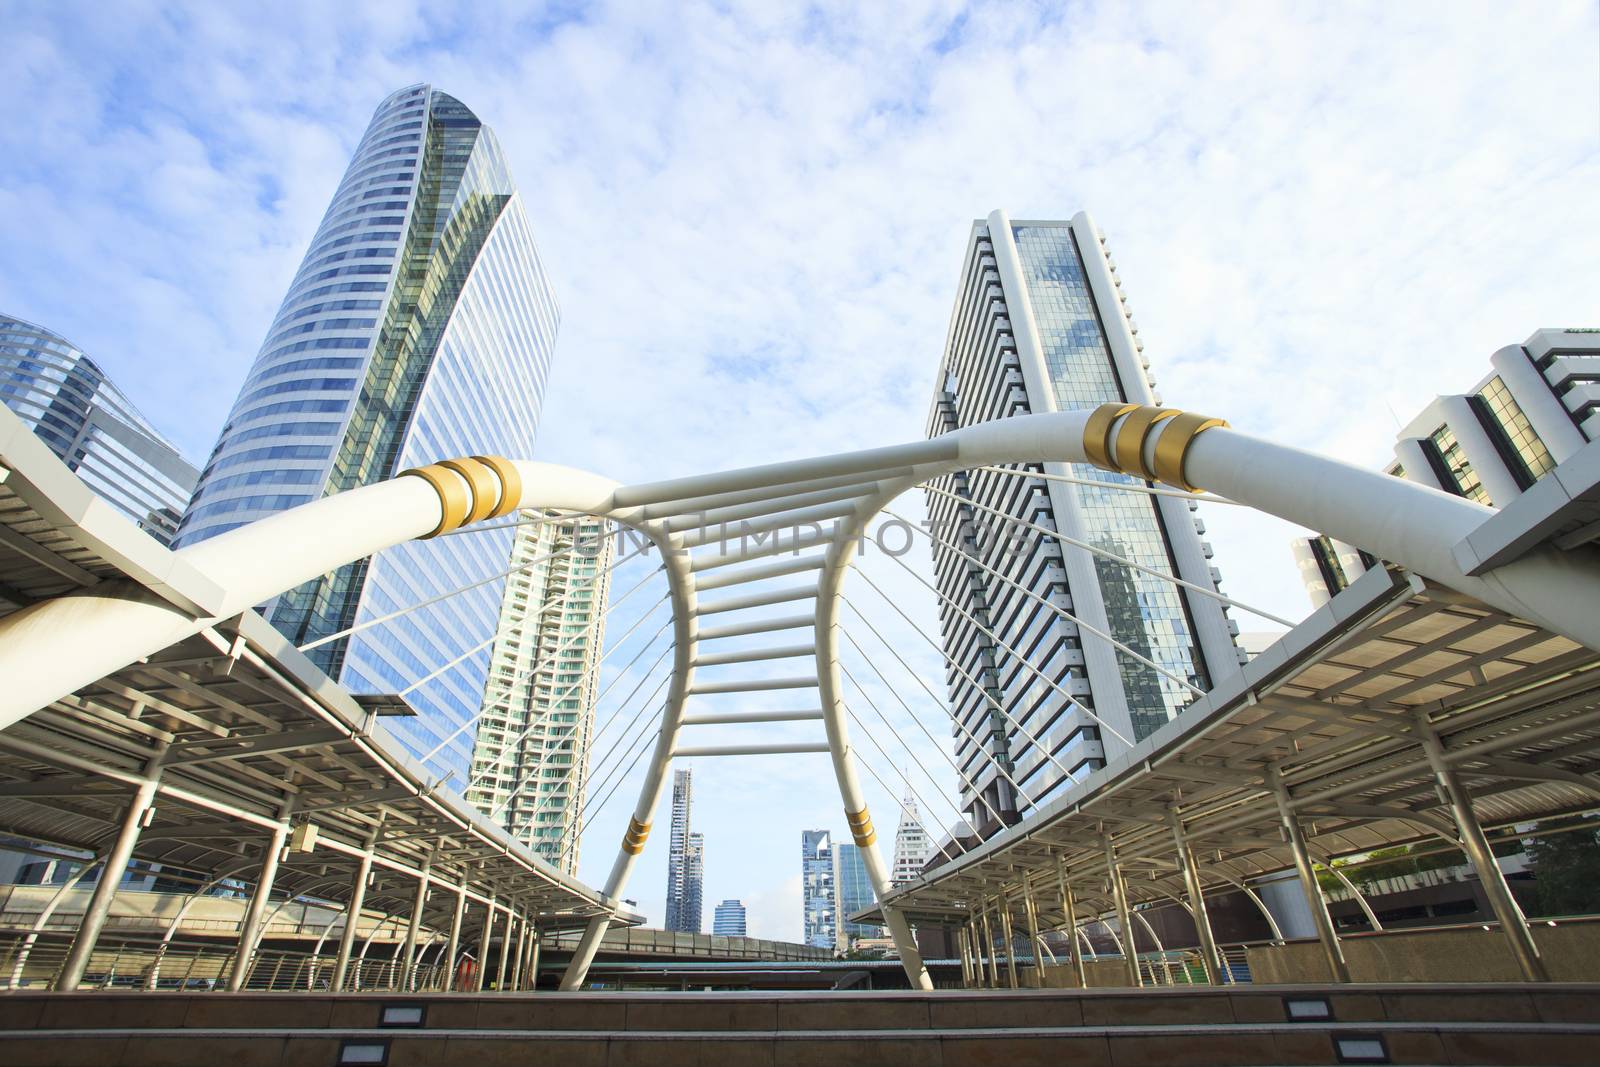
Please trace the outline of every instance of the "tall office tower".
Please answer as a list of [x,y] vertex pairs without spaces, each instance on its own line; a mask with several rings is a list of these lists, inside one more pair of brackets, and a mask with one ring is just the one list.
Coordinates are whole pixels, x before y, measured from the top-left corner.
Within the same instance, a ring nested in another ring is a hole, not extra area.
[[931,855],[932,849],[928,833],[920,820],[920,813],[915,797],[908,792],[902,803],[902,814],[896,830],[891,876],[892,884],[896,886],[902,885],[920,876]]
[[685,856],[684,890],[681,914],[683,932],[701,933],[703,922],[704,836],[698,832],[689,835]]
[[[1399,432],[1388,473],[1491,506],[1505,508],[1557,466],[1600,436],[1600,329],[1539,329],[1522,344],[1503,347],[1491,356],[1491,370],[1467,394],[1439,396]],[[1313,607],[1319,607],[1378,562],[1361,548],[1321,536],[1296,539],[1290,544]]]
[[688,878],[688,853],[691,842],[692,769],[682,769],[674,771],[669,847],[665,929],[671,931],[688,931],[687,900]]
[[837,899],[836,913],[840,931],[839,949],[848,949],[858,938],[877,938],[885,936],[885,928],[879,925],[848,922],[849,915],[875,904],[875,897],[867,872],[861,849],[853,843],[842,843],[837,846]]
[[32,323],[0,314],[0,398],[95,493],[165,545],[170,542],[200,472],[140,414],[93,360],[63,337]]
[[507,579],[472,754],[472,784],[464,791],[467,799],[553,866],[575,875],[581,827],[577,820],[586,787],[608,588],[612,543],[602,520],[580,519],[569,523],[537,522],[537,514],[528,512],[514,539],[510,566],[517,568]]
[[[447,458],[488,453],[524,459],[531,454],[559,318],[521,201],[492,132],[458,100],[422,84],[399,91],[380,103],[245,380],[180,526],[177,545],[191,544],[284,509]],[[481,704],[503,584],[495,580],[386,624],[309,649],[313,661],[356,693],[400,693],[444,664],[450,666],[406,695],[419,714],[385,721],[392,733],[418,757],[443,746],[429,767],[460,789],[467,780],[472,732],[464,728]],[[468,535],[410,542],[330,573],[275,598],[264,610],[275,626],[302,646],[502,572],[513,537],[505,528]]]
[[[964,807],[980,835],[1054,797],[1072,780],[1173,718],[1191,700],[1189,690],[1091,633],[1090,626],[1201,689],[1240,666],[1234,625],[1214,599],[1190,595],[1164,578],[1172,575],[1211,590],[1217,581],[1197,519],[1184,499],[1101,487],[1107,483],[1139,487],[1146,482],[1080,464],[1012,465],[1031,477],[977,469],[938,479],[927,500],[938,541],[934,552],[952,713],[956,719]],[[1102,238],[1086,213],[1067,221],[1014,222],[998,210],[972,227],[927,427],[930,436],[986,421],[1025,414],[1096,407],[1107,402],[1156,404],[1147,362]],[[1111,555],[1098,555],[1020,527],[1009,519],[1053,529]],[[1110,556],[1134,561],[1156,575],[1134,570]]]
[[826,830],[802,831],[803,942],[814,947],[833,949],[838,945],[838,914],[837,873],[831,832]]
[[746,908],[739,899],[728,899],[717,905],[714,912],[713,927],[713,934],[727,936],[747,936]]

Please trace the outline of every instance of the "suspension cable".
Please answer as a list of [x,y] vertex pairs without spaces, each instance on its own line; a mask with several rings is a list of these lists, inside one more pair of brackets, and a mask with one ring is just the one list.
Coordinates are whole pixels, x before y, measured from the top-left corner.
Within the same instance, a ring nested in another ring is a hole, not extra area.
[[[910,745],[873,700],[867,690],[861,686],[859,682],[850,678],[862,696],[884,724],[889,733],[902,747],[928,780],[937,796],[950,805],[958,817],[965,821],[965,814],[959,806],[947,796],[939,782],[925,764],[912,749]],[[897,767],[897,771],[903,779],[906,773]],[[927,804],[925,799],[918,794],[918,799]],[[888,759],[887,752],[880,749],[881,753]],[[908,780],[907,789],[911,788]],[[867,729],[864,723],[861,728]]]
[[1018,477],[1035,478],[1051,481],[1085,485],[1100,488],[1119,490],[1200,502],[1237,506],[1245,506],[1231,499],[1208,493],[1190,493],[1138,484],[1128,484],[1095,479],[1089,479],[1014,469],[1001,466],[981,466],[973,469],[1013,475]]
[[[1134,744],[1108,724],[1093,710],[1085,706],[1072,695],[1046,676],[1042,670],[1034,665],[992,631],[980,623],[950,598],[929,583],[897,557],[891,557],[920,582],[1009,655],[1021,666],[1066,700],[1068,705],[1082,710],[1104,729],[1130,747]],[[1072,773],[1014,717],[1007,714],[1003,708],[999,708],[1001,714],[1030,742],[1041,747],[1043,754],[1070,778]],[[857,566],[856,571],[871,585],[877,585]]]
[[1009,515],[1002,511],[925,483],[924,490],[992,514],[1007,522],[1054,538],[1063,544],[1075,547],[1110,560],[1163,581],[1171,583],[1224,604],[1290,628],[1296,626],[1293,622],[1261,609],[1257,609],[1204,586],[1159,571],[1056,530]]
[[[1004,825],[1004,821],[996,810],[987,800],[972,779],[967,776],[895,690],[858,642],[840,626],[840,630],[866,661],[880,681],[891,693],[955,772],[960,780],[972,790],[975,797],[986,808],[999,824]],[[862,685],[851,673],[845,665],[840,663],[841,670],[888,726],[888,721]]]
[[[933,692],[922,678],[877,629],[866,614],[841,592],[840,598],[868,628],[938,706],[944,706],[944,699]],[[975,745],[975,750],[991,762],[997,771],[1030,807],[1035,806],[1035,802],[994,754],[985,749],[982,742],[953,711],[951,717],[953,724]],[[985,688],[951,660],[946,660],[998,710],[999,702],[989,694]],[[908,618],[892,601],[890,606],[901,613],[902,617],[943,657],[944,650]],[[841,626],[841,630],[849,640],[859,648],[853,636]],[[891,693],[896,691],[889,686]]]
[[[907,789],[926,809],[929,817],[934,820],[947,837],[959,844],[959,839],[947,824],[938,816],[937,811],[914,787],[905,773],[895,766],[894,762],[872,732],[848,704],[841,701],[841,705],[863,735],[867,737],[886,762],[902,781]],[[857,762],[867,767],[867,762],[858,758]],[[907,746],[907,751],[915,760],[915,756]],[[963,852],[968,850],[963,845]],[[889,791],[892,797],[894,791]]]
[[[928,530],[923,533],[933,542],[961,553],[966,560],[1018,591],[1046,606],[1057,615],[1110,644],[1116,649],[1199,696],[1205,695],[1205,691],[1175,673],[1168,670],[1097,627],[1093,626],[1067,610],[1051,603],[1019,582],[984,563],[973,554],[964,552],[958,545],[937,538]],[[976,626],[983,628],[950,597],[930,584],[896,556],[891,557],[928,588]],[[990,631],[984,630],[989,636],[1015,657],[1016,652],[1003,644]],[[903,518],[885,509],[886,513],[904,523]]]

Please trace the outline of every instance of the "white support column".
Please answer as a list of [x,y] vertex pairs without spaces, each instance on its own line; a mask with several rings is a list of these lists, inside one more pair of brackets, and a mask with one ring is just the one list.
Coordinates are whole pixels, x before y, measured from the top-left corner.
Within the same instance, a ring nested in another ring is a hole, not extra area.
[[1275,767],[1267,767],[1267,783],[1277,799],[1282,826],[1293,856],[1295,865],[1333,981],[1344,983],[1351,979],[1338,937],[1314,871],[1300,823],[1291,806],[1289,793]]
[[1521,910],[1510,890],[1471,804],[1471,799],[1457,771],[1447,763],[1442,743],[1425,711],[1417,715],[1420,741],[1442,793],[1446,797],[1461,838],[1461,844],[1478,877],[1524,979],[1528,981],[1550,981],[1548,971]]
[[334,973],[330,986],[333,992],[343,991],[372,869],[373,853],[378,832],[375,828],[367,837],[351,889],[351,899],[347,909],[345,925],[341,933]]
[[260,940],[263,913],[271,894],[289,832],[288,816],[293,805],[287,803],[267,842],[256,884],[240,928],[233,964],[228,980],[228,990],[238,992],[244,987]]
[[472,992],[482,992],[486,986],[488,960],[492,945],[493,931],[497,909],[496,895],[491,893],[486,906],[486,912],[480,942],[479,958],[475,969],[472,988]]
[[1070,956],[1072,966],[1080,989],[1087,988],[1086,970],[1079,938],[1074,893],[1066,876],[1065,857],[1057,856],[1057,871],[1058,889],[1065,922],[1065,929],[1069,936]]
[[1014,932],[1008,895],[1003,892],[997,898],[997,907],[1006,960],[1007,980],[1009,988],[1016,990],[1019,986],[1017,962],[1015,957]]
[[431,867],[434,858],[431,852],[424,858],[420,871],[417,888],[403,949],[403,967],[400,985],[403,990],[412,990],[417,956],[416,949],[424,909],[429,895]]
[[509,904],[503,908],[505,912],[505,924],[500,938],[501,945],[497,963],[495,990],[500,993],[505,991],[511,951],[511,943],[512,925],[516,915]]
[[166,751],[164,747],[144,768],[145,779],[138,785],[126,811],[116,839],[108,852],[98,880],[61,970],[50,988],[56,991],[75,991],[81,984],[99,936],[109,916],[110,908],[143,828],[152,812],[152,804],[158,788]]
[[[986,900],[981,907],[981,923],[983,939],[983,957],[987,958],[986,988],[999,988],[999,976],[998,961],[993,939],[993,932],[989,918],[989,907]],[[979,971],[983,970],[981,958]]]
[[1440,397],[1439,404],[1448,424],[1494,507],[1505,507],[1523,491],[1481,424],[1466,397],[1457,395]]
[[1032,890],[1028,878],[1024,875],[1023,890],[1024,914],[1029,940],[1029,951],[1032,962],[1036,988],[1044,988],[1044,976],[1037,908]]
[[1519,344],[1501,348],[1492,355],[1491,363],[1558,465],[1583,448],[1587,442],[1572,420],[1571,414],[1555,395],[1548,381],[1534,364],[1525,348]]
[[464,870],[459,875],[460,881],[455,888],[456,902],[448,937],[442,973],[441,990],[446,991],[454,991],[456,980],[456,969],[466,903],[465,886],[468,874]]
[[1178,863],[1182,871],[1189,899],[1190,914],[1197,931],[1205,974],[1208,982],[1214,985],[1220,984],[1221,975],[1226,973],[1226,966],[1219,955],[1210,922],[1197,863],[1189,846],[1180,814],[1175,808],[1169,813]]
[[529,952],[528,973],[528,990],[537,992],[541,943],[537,923],[534,923],[531,933]]
[[1132,924],[1131,913],[1124,884],[1111,837],[1107,833],[1104,837],[1108,873],[1120,927],[1125,967],[1130,985],[1136,988],[1143,986],[1143,981],[1137,958],[1136,936]]
[[517,923],[518,935],[510,982],[510,991],[520,991],[524,967],[528,932],[528,924],[526,915],[519,914]]

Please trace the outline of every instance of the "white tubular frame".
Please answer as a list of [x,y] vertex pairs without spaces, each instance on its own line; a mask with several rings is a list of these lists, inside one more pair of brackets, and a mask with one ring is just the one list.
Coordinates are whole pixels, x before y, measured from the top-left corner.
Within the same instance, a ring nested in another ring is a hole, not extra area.
[[[1590,551],[1566,554],[1548,546],[1478,577],[1466,574],[1452,550],[1494,511],[1424,486],[1254,438],[1194,417],[1149,420],[1152,409],[1100,409],[1011,417],[910,444],[630,487],[574,469],[518,460],[521,491],[493,510],[553,509],[614,520],[641,533],[661,550],[674,616],[674,667],[660,728],[625,839],[602,892],[620,899],[647,835],[679,737],[698,659],[697,590],[728,587],[817,570],[813,615],[816,678],[828,747],[843,805],[881,903],[890,884],[854,765],[838,664],[839,600],[845,574],[869,524],[895,497],[932,477],[1003,463],[1089,463],[1110,471],[1138,463],[1186,493],[1197,485],[1237,502],[1317,530],[1592,648],[1600,648],[1600,572]],[[461,519],[460,489],[473,490],[464,477],[435,465],[436,480],[403,476],[294,508],[175,553],[225,590],[218,618],[236,614],[320,574],[410,539],[428,536]],[[112,583],[31,605],[0,620],[0,729],[211,624],[131,582]],[[672,523],[708,507],[711,515],[748,517],[754,530],[826,513],[839,520],[832,536],[785,540],[784,550],[827,546],[823,556],[739,567],[734,561],[778,554],[759,547],[710,566],[687,551],[713,520]],[[914,988],[932,988],[904,916],[889,906],[883,912]],[[707,614],[811,598],[807,586],[741,592],[708,606]],[[610,918],[591,919],[560,985],[580,989]],[[1085,432],[1091,427],[1106,446],[1092,456]],[[709,628],[737,634],[763,631],[738,624]],[[828,507],[795,510],[826,496]],[[714,682],[701,691],[739,691]]]

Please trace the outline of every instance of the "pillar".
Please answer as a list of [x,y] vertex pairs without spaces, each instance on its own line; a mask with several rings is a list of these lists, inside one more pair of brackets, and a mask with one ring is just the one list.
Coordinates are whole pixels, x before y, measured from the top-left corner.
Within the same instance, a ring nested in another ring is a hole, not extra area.
[[1075,901],[1072,889],[1066,878],[1064,857],[1058,857],[1057,866],[1058,887],[1065,923],[1065,929],[1069,936],[1070,956],[1072,966],[1080,989],[1087,988],[1086,970],[1082,952],[1075,909]]
[[1019,985],[1014,947],[1014,935],[1011,918],[1009,897],[1002,893],[997,899],[997,906],[1002,937],[1004,943],[1008,988],[1017,989]]
[[529,955],[527,988],[531,991],[537,991],[539,961],[541,948],[538,925],[534,923],[531,928]]
[[1213,985],[1220,984],[1221,977],[1227,973],[1226,964],[1219,955],[1204,898],[1199,871],[1192,849],[1188,845],[1181,817],[1175,809],[1169,813],[1178,862],[1182,871],[1189,899],[1190,913],[1198,934],[1206,980]]
[[501,946],[498,958],[495,987],[497,992],[503,992],[506,988],[506,981],[511,951],[511,934],[512,924],[515,916],[508,905],[505,909],[505,923],[501,938]]
[[1283,827],[1329,969],[1332,980],[1336,982],[1350,982],[1350,976],[1334,926],[1315,874],[1298,818],[1292,810],[1288,791],[1275,767],[1268,767],[1266,779],[1276,796]]
[[429,893],[431,865],[433,857],[431,852],[423,861],[406,936],[402,950],[403,964],[400,986],[402,990],[411,991],[415,985],[413,980],[417,961],[416,947],[423,913]]
[[158,788],[164,751],[148,763],[145,769],[146,778],[138,785],[126,811],[116,839],[108,852],[97,882],[61,970],[50,988],[57,991],[74,991],[81,984],[97,941],[108,917],[112,901],[124,875],[142,829],[152,811],[152,804]]
[[1044,988],[1044,979],[1037,908],[1029,881],[1024,877],[1023,887],[1025,920],[1029,939],[1029,950],[1033,965],[1036,988]]
[[456,903],[447,942],[445,959],[442,969],[441,989],[445,991],[453,991],[455,983],[456,966],[466,902],[465,887],[465,872],[462,873],[462,883],[456,888]]
[[526,951],[526,944],[528,932],[527,918],[525,914],[518,917],[518,935],[510,983],[512,991],[519,991],[522,987],[522,982]]
[[983,944],[988,961],[987,988],[999,988],[998,962],[994,948],[993,931],[990,923],[988,906],[986,902],[981,913]]
[[486,971],[491,946],[496,910],[496,896],[491,894],[486,905],[486,911],[480,945],[478,964],[475,970],[471,991],[482,992],[486,983]]
[[256,884],[241,926],[231,972],[228,979],[228,990],[238,992],[243,988],[254,958],[261,931],[263,913],[272,891],[277,871],[288,836],[289,827],[286,819],[275,826],[268,840]]
[[1419,717],[1421,741],[1431,767],[1441,790],[1448,801],[1465,853],[1473,866],[1524,979],[1530,981],[1549,981],[1549,974],[1520,907],[1513,896],[1472,807],[1470,797],[1457,771],[1445,761],[1443,745],[1423,712]]
[[371,872],[376,834],[375,830],[367,839],[351,889],[351,898],[346,914],[346,921],[341,934],[334,973],[330,986],[330,991],[337,992],[343,990]]
[[1137,958],[1136,937],[1132,924],[1125,886],[1116,857],[1115,847],[1109,835],[1104,838],[1109,877],[1120,927],[1126,973],[1131,986],[1140,988],[1143,984]]

